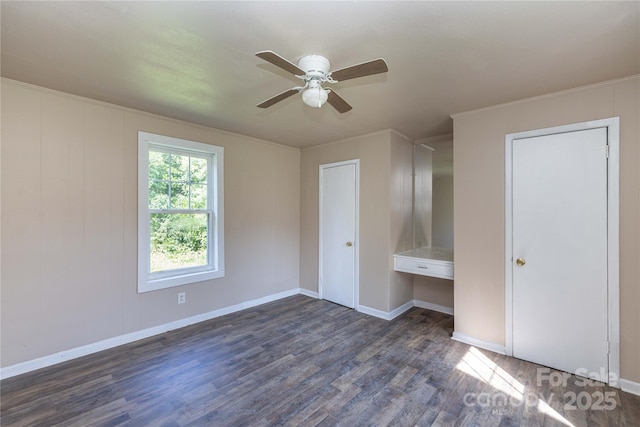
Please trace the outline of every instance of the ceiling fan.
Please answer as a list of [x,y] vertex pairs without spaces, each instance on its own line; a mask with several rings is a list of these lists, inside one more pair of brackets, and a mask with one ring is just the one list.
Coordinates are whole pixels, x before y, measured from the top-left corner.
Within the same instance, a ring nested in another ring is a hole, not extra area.
[[303,102],[309,106],[318,108],[327,102],[340,113],[345,113],[353,108],[332,89],[326,89],[321,86],[325,83],[334,83],[355,78],[387,72],[388,68],[384,59],[377,59],[330,72],[330,61],[321,55],[308,55],[301,57],[296,65],[272,51],[261,51],[255,55],[280,68],[293,74],[304,82],[303,86],[295,87],[281,93],[257,105],[260,108],[267,108],[301,91]]

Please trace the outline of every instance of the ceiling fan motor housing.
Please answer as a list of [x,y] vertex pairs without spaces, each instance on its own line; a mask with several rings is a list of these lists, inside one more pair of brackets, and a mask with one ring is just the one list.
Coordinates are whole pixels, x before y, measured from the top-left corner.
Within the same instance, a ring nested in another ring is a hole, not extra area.
[[299,59],[298,63],[298,67],[306,72],[307,78],[311,78],[315,77],[320,78],[325,78],[330,70],[330,63],[328,59],[320,55],[306,55]]

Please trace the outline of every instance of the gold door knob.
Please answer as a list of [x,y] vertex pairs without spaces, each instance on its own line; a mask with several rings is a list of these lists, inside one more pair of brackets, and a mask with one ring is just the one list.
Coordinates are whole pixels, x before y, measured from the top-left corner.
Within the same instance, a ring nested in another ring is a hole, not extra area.
[[346,246],[349,247],[350,247],[354,244],[350,241],[348,241],[347,243],[346,241]]
[[524,266],[525,264],[526,263],[524,259],[520,258],[519,257],[516,261],[516,264],[519,266]]

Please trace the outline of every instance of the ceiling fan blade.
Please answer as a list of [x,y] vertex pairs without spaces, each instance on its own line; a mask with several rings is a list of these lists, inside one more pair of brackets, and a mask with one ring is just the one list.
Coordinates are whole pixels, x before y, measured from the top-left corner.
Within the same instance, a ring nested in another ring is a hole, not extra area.
[[355,65],[337,70],[331,72],[331,77],[338,82],[355,78],[387,72],[388,68],[386,62],[382,58],[378,59]]
[[341,97],[334,91],[330,90],[328,94],[327,102],[333,107],[340,113],[345,113],[353,108]]
[[263,51],[256,53],[256,57],[257,56],[272,64],[277,66],[295,75],[306,75],[305,71],[302,70],[296,65],[272,51]]
[[300,91],[297,89],[290,89],[277,95],[257,105],[257,107],[262,108],[267,108],[293,95],[298,93]]

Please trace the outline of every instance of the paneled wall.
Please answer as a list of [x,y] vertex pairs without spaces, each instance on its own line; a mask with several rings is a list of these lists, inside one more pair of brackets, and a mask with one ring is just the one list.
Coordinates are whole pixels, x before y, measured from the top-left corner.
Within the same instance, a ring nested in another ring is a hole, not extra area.
[[318,167],[322,164],[360,158],[360,240],[359,244],[360,274],[359,304],[368,308],[387,313],[412,299],[411,276],[393,271],[393,254],[397,249],[411,244],[411,144],[408,139],[392,131],[384,131],[372,134],[301,150],[301,267],[300,286],[314,292],[318,290]]
[[[7,366],[285,291],[299,288],[300,151],[296,149],[10,81],[2,80],[2,123],[1,182],[2,188],[1,281],[2,367]],[[225,208],[226,278],[142,294],[136,292],[137,242],[137,134],[139,130],[219,145],[225,147]],[[177,292],[186,291],[186,304],[177,305]]]
[[640,76],[629,78],[466,113],[454,115],[454,167],[455,327],[456,332],[478,339],[502,345],[505,341],[505,301],[504,258],[505,221],[504,216],[505,134],[616,116],[620,117],[620,309],[621,321],[621,377],[631,381],[640,382],[640,245],[640,98]]

